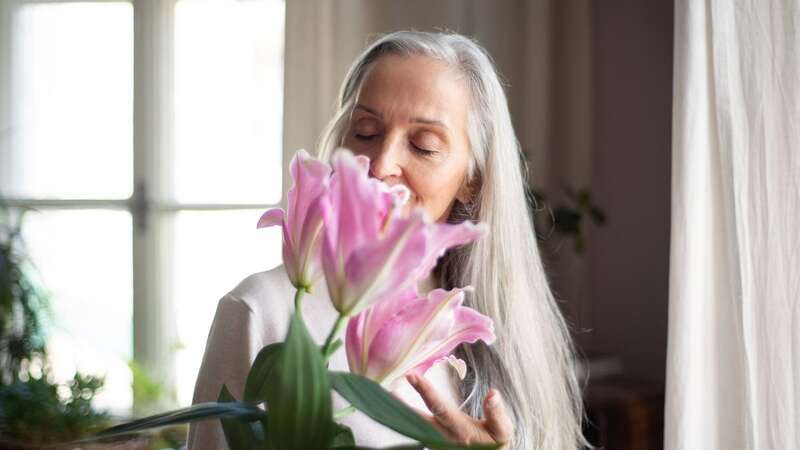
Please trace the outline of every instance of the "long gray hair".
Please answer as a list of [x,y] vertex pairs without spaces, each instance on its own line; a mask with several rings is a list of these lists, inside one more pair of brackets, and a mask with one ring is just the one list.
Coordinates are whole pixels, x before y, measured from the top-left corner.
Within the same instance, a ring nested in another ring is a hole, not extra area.
[[470,370],[461,387],[466,412],[477,419],[483,417],[482,400],[490,387],[497,388],[511,411],[515,429],[512,448],[516,450],[572,450],[584,443],[581,432],[582,400],[574,369],[574,353],[568,329],[551,292],[541,260],[526,199],[519,144],[514,133],[505,93],[490,57],[480,45],[460,34],[401,31],[389,34],[378,39],[355,60],[342,85],[337,111],[322,136],[318,154],[324,161],[342,144],[363,83],[372,64],[384,54],[423,55],[442,61],[464,74],[472,94],[468,133],[472,156],[465,182],[474,187],[472,200],[466,203],[456,201],[448,222],[468,220],[488,224],[489,234],[475,243],[447,253],[438,263],[435,273],[441,288],[472,285],[475,291],[467,299],[467,304],[494,319],[498,339],[492,347],[479,344],[460,347],[457,352],[467,363]]

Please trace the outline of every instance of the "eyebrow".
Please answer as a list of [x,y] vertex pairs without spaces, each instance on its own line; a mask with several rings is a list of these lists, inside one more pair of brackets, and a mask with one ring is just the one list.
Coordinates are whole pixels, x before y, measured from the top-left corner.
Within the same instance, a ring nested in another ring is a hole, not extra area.
[[[410,120],[410,122],[415,123],[420,123],[434,125],[441,127],[447,130],[451,130],[443,121],[435,119],[420,117],[415,117]],[[383,115],[375,109],[369,107],[362,104],[357,104],[354,109],[360,109],[379,118],[383,121]]]

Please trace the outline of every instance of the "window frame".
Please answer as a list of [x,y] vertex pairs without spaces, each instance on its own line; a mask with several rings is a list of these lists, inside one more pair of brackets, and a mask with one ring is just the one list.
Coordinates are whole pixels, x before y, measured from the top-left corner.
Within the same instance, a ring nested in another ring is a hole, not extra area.
[[[146,373],[171,388],[175,388],[176,376],[172,348],[178,341],[176,322],[175,301],[172,297],[171,245],[174,232],[171,220],[164,220],[183,211],[261,210],[284,206],[288,175],[287,163],[292,155],[287,149],[285,136],[281,144],[282,192],[280,203],[183,203],[175,201],[169,182],[173,169],[171,163],[174,159],[174,33],[175,5],[179,0],[9,0],[0,2],[0,124],[11,124],[13,26],[13,11],[24,4],[47,3],[128,2],[133,8],[133,191],[128,199],[46,199],[8,196],[2,199],[10,207],[30,207],[42,210],[76,210],[91,209],[127,211],[132,221],[133,358]],[[9,177],[11,152],[9,141],[2,136],[4,129],[0,129],[0,177]],[[164,407],[175,406],[172,399],[164,398]]]

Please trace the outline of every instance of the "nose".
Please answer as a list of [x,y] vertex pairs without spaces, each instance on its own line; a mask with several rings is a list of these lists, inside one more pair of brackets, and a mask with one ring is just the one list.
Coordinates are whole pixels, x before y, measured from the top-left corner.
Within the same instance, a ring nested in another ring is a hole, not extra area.
[[387,135],[373,154],[370,164],[370,175],[383,181],[388,182],[393,178],[397,178],[401,177],[403,169],[403,161],[402,150],[400,140],[388,135]]

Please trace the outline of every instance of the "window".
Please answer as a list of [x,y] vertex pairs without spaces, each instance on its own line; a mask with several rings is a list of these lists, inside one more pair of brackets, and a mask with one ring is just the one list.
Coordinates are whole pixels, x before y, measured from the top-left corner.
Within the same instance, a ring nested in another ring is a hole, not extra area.
[[27,215],[23,235],[53,297],[54,319],[49,345],[56,375],[66,377],[75,369],[106,375],[106,388],[97,405],[123,412],[132,406],[131,375],[127,365],[132,358],[176,394],[165,402],[188,405],[217,301],[248,274],[269,269],[280,263],[280,236],[277,230],[255,230],[255,224],[263,210],[280,202],[282,191],[282,125],[284,4],[282,0],[60,1],[16,1],[0,4],[0,185],[0,193],[11,205],[36,207],[40,212]]

